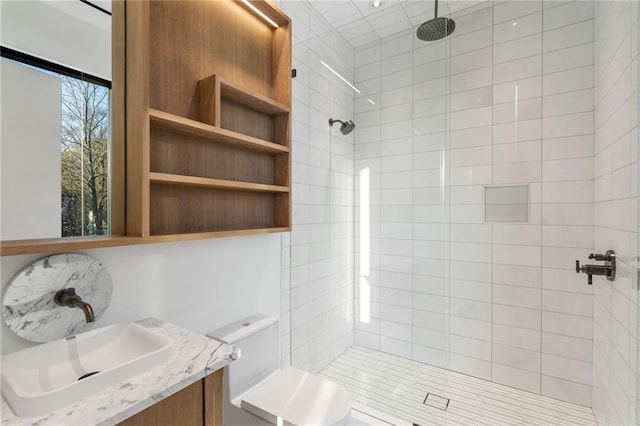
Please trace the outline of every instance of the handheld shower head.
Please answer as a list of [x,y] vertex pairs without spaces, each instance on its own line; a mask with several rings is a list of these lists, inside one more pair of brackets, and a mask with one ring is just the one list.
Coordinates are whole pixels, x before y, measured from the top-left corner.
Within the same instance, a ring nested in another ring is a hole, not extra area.
[[352,132],[355,128],[355,124],[352,120],[348,120],[344,121],[340,120],[329,119],[329,125],[332,126],[336,122],[342,123],[341,124],[340,130],[343,135],[346,135]]

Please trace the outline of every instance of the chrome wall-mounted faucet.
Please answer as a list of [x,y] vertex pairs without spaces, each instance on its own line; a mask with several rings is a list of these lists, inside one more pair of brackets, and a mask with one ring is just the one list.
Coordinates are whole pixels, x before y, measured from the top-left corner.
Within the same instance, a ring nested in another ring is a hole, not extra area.
[[589,259],[593,259],[597,261],[604,261],[604,265],[591,265],[589,264],[580,266],[579,260],[576,260],[576,272],[578,273],[582,272],[588,275],[588,284],[592,286],[592,275],[603,275],[610,281],[614,281],[616,273],[616,256],[614,250],[607,250],[606,254],[596,254],[592,253],[589,255]]
[[80,308],[84,312],[87,324],[95,321],[93,309],[89,303],[83,301],[81,297],[75,293],[75,288],[67,288],[58,291],[54,297],[54,301],[57,305],[62,306],[66,306],[72,308]]

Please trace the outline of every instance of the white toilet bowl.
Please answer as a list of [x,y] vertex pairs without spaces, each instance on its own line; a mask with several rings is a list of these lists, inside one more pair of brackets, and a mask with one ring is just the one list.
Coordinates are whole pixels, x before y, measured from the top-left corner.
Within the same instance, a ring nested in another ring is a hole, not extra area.
[[[228,425],[255,425],[266,422],[278,425],[343,425],[349,421],[350,403],[347,391],[340,385],[318,376],[293,367],[279,368],[279,336],[278,318],[261,314],[257,314],[206,334],[211,337],[234,346],[239,350],[240,358],[225,368],[225,400],[224,423]],[[252,416],[258,416],[262,422]]]

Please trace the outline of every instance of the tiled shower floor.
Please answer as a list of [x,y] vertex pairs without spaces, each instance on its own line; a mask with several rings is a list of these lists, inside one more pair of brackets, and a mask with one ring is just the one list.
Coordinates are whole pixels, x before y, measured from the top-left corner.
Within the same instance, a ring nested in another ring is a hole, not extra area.
[[[355,345],[322,370],[320,374],[345,386],[350,393],[354,408],[386,421],[381,423],[428,426],[427,425],[575,425],[583,426],[596,425],[591,409],[486,381]],[[445,411],[422,404],[428,391],[451,399]]]

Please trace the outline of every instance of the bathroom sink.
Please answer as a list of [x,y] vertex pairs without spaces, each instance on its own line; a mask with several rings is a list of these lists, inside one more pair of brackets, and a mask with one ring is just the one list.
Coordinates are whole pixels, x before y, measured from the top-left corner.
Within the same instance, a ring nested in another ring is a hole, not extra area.
[[1,375],[2,393],[18,416],[37,416],[45,414],[88,396],[111,385],[124,381],[169,360],[171,352],[172,340],[154,333],[146,328],[134,323],[128,323],[108,326],[26,349],[1,357],[2,370]]

